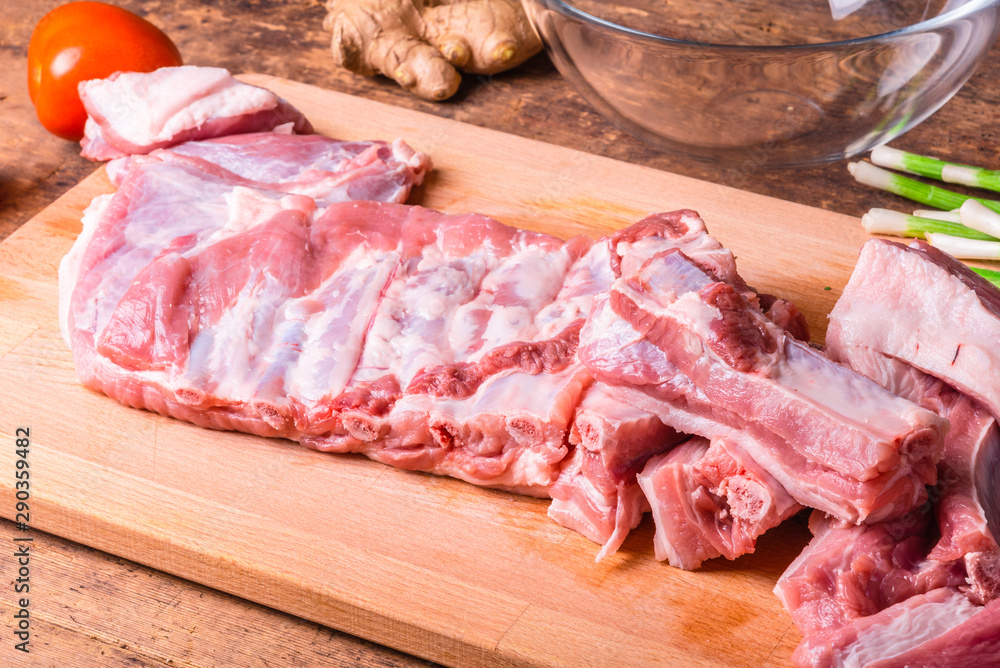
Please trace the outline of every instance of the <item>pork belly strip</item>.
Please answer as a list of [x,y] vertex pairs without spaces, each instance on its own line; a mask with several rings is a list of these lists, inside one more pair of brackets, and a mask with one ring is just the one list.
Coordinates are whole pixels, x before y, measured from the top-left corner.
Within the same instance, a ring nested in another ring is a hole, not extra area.
[[656,528],[654,540],[656,558],[668,561],[672,566],[690,570],[698,568],[705,560],[721,556],[731,560],[754,551],[757,537],[802,509],[779,483],[756,463],[735,442],[722,438],[710,442],[704,438],[694,437],[669,452],[650,459],[638,476],[638,482],[652,509]]
[[[598,304],[582,333],[580,356],[597,379],[621,389],[633,388],[635,395],[631,400],[680,431],[712,439],[722,437],[735,441],[801,504],[820,508],[852,523],[902,515],[926,499],[925,483],[934,481],[934,465],[940,454],[943,419],[891,394],[847,368],[837,365],[760,317],[753,320],[753,332],[771,337],[772,347],[760,357],[770,360],[765,366],[756,358],[753,372],[740,372],[711,350],[711,323],[721,312],[702,301],[698,293],[672,286],[700,317],[700,328],[708,324],[708,338],[685,328],[682,310],[670,324],[673,330],[659,329],[655,318],[645,322],[644,311],[629,309],[625,295],[634,290],[624,278]],[[729,292],[678,252],[657,256],[678,265],[679,274]],[[860,481],[856,475],[864,456],[884,471]],[[661,271],[656,283],[665,290],[682,280]],[[616,312],[613,303],[618,288],[621,305],[637,324]],[[837,445],[840,453],[822,453],[823,445]],[[871,459],[871,453],[882,453],[882,462]],[[644,285],[652,283],[638,275]]]
[[269,130],[288,124],[290,130],[301,134],[312,133],[312,127],[308,120],[290,104],[266,89],[239,82],[224,68],[181,66],[162,68],[150,73],[118,72],[106,78],[80,82],[80,96],[88,115],[82,146],[82,156],[94,160],[107,160],[128,155],[142,154],[186,141]]
[[953,258],[919,240],[907,245],[875,239],[863,246],[852,276],[831,314],[830,335],[835,338],[840,349],[862,346],[902,360],[977,399],[995,415],[1000,415],[1000,355],[997,343],[1000,338],[1000,291]]

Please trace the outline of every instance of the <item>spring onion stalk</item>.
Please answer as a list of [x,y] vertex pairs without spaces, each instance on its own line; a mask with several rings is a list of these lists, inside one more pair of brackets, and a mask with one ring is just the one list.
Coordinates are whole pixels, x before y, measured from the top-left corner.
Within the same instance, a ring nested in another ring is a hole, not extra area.
[[890,210],[878,208],[873,208],[862,217],[862,224],[865,230],[870,234],[917,238],[925,238],[927,233],[936,233],[986,241],[995,241],[1000,240],[1000,235],[994,236],[972,229],[957,223],[952,222],[920,217]]
[[875,148],[871,151],[870,158],[873,163],[878,166],[944,181],[942,177],[944,167],[950,163],[937,159],[923,156],[888,147],[883,145]]
[[871,151],[871,161],[879,166],[919,175],[947,182],[996,191],[1000,191],[1000,170],[992,170],[948,162],[895,149],[885,146],[879,146]]
[[942,171],[942,180],[948,182],[996,191],[1000,191],[1000,170],[990,170],[969,166],[954,164],[947,164]]
[[975,199],[994,211],[1000,212],[1000,201],[989,200],[974,198],[924,183],[865,162],[855,162],[848,165],[848,169],[855,179],[860,183],[898,195],[937,209],[950,210],[956,209],[969,199]]
[[951,222],[956,223],[960,223],[960,215],[958,211],[946,211],[923,209],[913,210],[913,215],[920,218],[926,218]]
[[974,267],[968,267],[973,271],[991,283],[999,289],[1000,289],[1000,271],[985,269]]
[[961,223],[966,226],[973,229],[995,237],[1000,237],[1000,214],[991,210],[975,200],[968,200],[962,206],[960,210]]
[[1000,260],[1000,241],[988,241],[971,239],[936,233],[929,233],[924,237],[931,245],[959,259],[976,260]]

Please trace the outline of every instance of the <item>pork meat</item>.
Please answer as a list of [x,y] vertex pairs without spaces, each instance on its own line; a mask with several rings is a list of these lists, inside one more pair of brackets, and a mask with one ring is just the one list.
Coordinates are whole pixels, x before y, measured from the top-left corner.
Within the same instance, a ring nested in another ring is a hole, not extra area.
[[118,72],[107,78],[81,82],[79,88],[81,100],[88,115],[82,142],[83,156],[93,160],[107,160],[133,154],[142,154],[190,140],[269,130],[283,126],[290,132],[304,134],[312,132],[312,125],[299,111],[270,91],[237,81],[225,68],[181,66],[162,68],[150,73]]

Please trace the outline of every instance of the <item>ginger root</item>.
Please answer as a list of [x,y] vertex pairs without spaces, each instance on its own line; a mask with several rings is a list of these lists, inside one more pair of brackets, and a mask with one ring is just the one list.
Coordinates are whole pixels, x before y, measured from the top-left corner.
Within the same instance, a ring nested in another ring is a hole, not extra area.
[[541,50],[542,44],[518,0],[328,0],[324,28],[332,32],[332,50],[335,62],[351,71],[368,76],[383,74],[418,96],[430,100],[444,100],[454,95],[460,84],[458,69],[468,73],[489,75],[517,66]]

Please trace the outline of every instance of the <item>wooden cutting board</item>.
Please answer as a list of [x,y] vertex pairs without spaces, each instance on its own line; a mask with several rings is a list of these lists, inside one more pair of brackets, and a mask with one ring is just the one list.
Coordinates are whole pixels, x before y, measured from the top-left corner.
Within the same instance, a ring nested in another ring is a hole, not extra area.
[[[127,408],[79,386],[57,323],[57,265],[80,229],[81,213],[93,196],[112,190],[100,169],[0,245],[0,515],[14,519],[15,428],[30,427],[31,526],[410,653],[454,666],[784,666],[800,637],[770,589],[809,538],[801,517],[763,536],[756,553],[732,562],[714,560],[695,573],[676,570],[652,559],[652,523],[647,518],[615,556],[595,564],[596,545],[548,520],[546,502],[478,488],[454,480],[398,471],[360,457],[317,453],[286,441],[204,430],[171,419]],[[743,276],[756,288],[793,299],[807,315],[817,340],[822,339],[827,314],[844,286],[865,236],[856,219],[266,76],[244,75],[243,80],[270,88],[299,107],[323,134],[348,139],[401,137],[433,157],[436,169],[411,201],[450,212],[477,211],[511,224],[561,235],[601,235],[657,210],[698,209],[713,233],[736,253]]]

